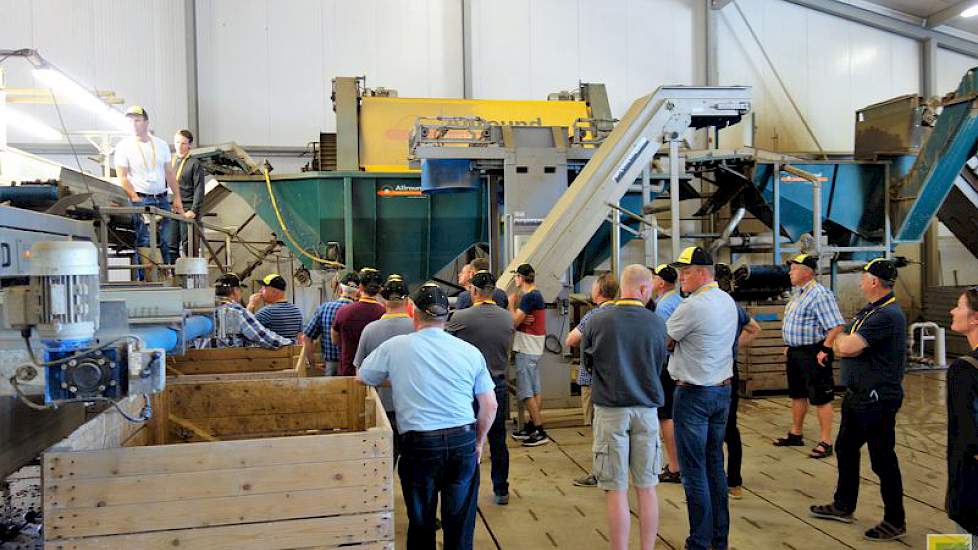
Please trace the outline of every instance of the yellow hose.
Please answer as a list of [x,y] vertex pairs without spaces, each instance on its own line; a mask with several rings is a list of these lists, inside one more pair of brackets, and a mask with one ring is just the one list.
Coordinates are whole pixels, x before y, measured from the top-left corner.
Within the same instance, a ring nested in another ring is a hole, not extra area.
[[280,227],[288,240],[299,253],[317,263],[340,269],[345,268],[344,264],[337,262],[323,259],[307,251],[294,239],[286,226],[275,197],[273,193],[269,175],[267,168],[263,168],[263,173],[267,191],[269,195],[273,209]]

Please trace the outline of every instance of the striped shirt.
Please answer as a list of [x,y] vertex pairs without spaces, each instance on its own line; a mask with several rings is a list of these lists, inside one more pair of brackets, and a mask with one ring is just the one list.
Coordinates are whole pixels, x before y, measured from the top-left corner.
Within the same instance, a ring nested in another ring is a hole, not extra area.
[[833,293],[813,279],[805,286],[793,290],[791,298],[785,308],[782,333],[785,345],[792,347],[812,345],[824,340],[828,331],[845,323],[838,306],[837,301]]
[[324,362],[338,362],[340,358],[340,348],[332,343],[330,331],[337,312],[342,307],[353,302],[351,298],[341,297],[336,300],[324,303],[315,312],[305,328],[304,333],[308,338],[313,340],[320,338],[323,358]]
[[280,336],[262,325],[251,312],[237,302],[225,301],[215,311],[217,329],[213,344],[217,348],[234,347],[243,347],[251,345],[255,345],[265,348],[275,348],[292,344],[291,340]]
[[283,337],[294,339],[303,327],[303,319],[302,314],[298,307],[293,304],[286,302],[276,302],[278,303],[269,304],[260,309],[255,315],[256,319],[269,329]]

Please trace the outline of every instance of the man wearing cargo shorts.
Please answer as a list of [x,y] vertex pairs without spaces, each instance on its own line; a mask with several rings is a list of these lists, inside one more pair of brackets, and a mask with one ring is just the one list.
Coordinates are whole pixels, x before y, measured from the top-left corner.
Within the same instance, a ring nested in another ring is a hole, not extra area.
[[599,487],[605,491],[611,546],[615,550],[626,550],[629,544],[630,514],[628,495],[629,475],[638,495],[641,549],[652,549],[655,545],[658,522],[658,508],[655,487],[658,483],[660,452],[657,409],[664,401],[660,375],[667,356],[665,321],[645,307],[652,295],[652,272],[642,265],[630,265],[621,273],[620,298],[615,304],[596,311],[584,328],[581,347],[583,366],[592,372],[592,399],[595,409],[594,417],[593,468]]
[[528,447],[543,445],[550,441],[544,428],[542,413],[542,399],[540,393],[540,379],[538,364],[543,353],[546,335],[545,300],[535,284],[535,271],[530,264],[521,264],[515,271],[515,282],[522,295],[518,300],[515,295],[509,299],[514,326],[516,330],[513,343],[517,391],[517,398],[523,402],[531,417],[522,430],[513,431],[512,437]]

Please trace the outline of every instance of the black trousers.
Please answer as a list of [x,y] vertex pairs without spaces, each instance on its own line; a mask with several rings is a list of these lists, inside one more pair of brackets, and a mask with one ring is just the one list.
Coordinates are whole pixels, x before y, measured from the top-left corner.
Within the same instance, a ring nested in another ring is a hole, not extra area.
[[724,439],[727,446],[727,481],[728,487],[737,487],[742,485],[741,468],[743,454],[741,436],[737,423],[737,410],[739,402],[739,370],[735,361],[731,383],[731,400]]
[[855,407],[847,395],[843,402],[840,426],[835,446],[839,472],[839,477],[834,502],[837,507],[848,512],[854,512],[857,504],[860,479],[861,450],[864,444],[868,447],[871,466],[879,478],[881,494],[884,506],[884,521],[896,526],[904,526],[906,521],[903,503],[902,478],[895,449],[895,418],[901,402],[878,402],[868,409],[864,407]]

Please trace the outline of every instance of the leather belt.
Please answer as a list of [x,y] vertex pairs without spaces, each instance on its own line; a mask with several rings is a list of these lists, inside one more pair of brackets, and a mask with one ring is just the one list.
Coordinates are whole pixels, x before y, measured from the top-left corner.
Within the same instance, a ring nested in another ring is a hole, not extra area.
[[718,387],[727,386],[731,384],[731,377],[719,383],[714,385],[705,386],[693,384],[680,380],[676,381],[677,386],[692,387]]
[[476,423],[472,424],[449,428],[427,431],[410,431],[403,434],[405,436],[418,436],[422,437],[437,436],[446,436],[462,434],[475,431]]
[[156,194],[150,194],[137,192],[137,196],[141,197],[142,198],[157,198],[164,197],[168,194],[165,190],[164,192]]

